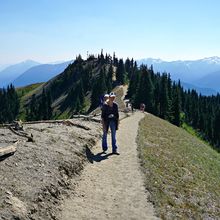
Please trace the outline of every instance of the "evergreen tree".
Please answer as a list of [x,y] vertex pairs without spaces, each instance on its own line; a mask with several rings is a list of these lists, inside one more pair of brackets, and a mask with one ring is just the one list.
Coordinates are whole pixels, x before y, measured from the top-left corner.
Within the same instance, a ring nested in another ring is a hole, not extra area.
[[52,104],[51,93],[50,89],[47,93],[47,118],[50,119],[52,118],[53,114],[52,105],[51,107]]
[[153,113],[157,116],[161,115],[160,110],[160,84],[159,80],[155,83],[154,98],[154,108]]
[[191,120],[193,127],[197,127],[198,123],[199,116],[198,113],[198,95],[196,91],[194,90],[192,90],[191,95],[191,105],[189,111],[190,111],[191,119]]
[[78,113],[82,111],[84,107],[84,103],[85,97],[83,86],[83,80],[79,80],[71,89],[62,105],[61,110],[64,111],[65,111],[66,108],[71,107],[71,109],[74,113]]
[[28,111],[27,118],[25,118],[29,121],[34,121],[38,119],[38,115],[37,115],[38,113],[37,108],[38,108],[36,100],[36,97],[34,93],[31,98],[30,105],[30,107]]
[[172,98],[172,81],[170,75],[171,74],[168,74],[167,79],[167,84],[168,98],[170,101]]
[[94,82],[92,92],[91,99],[91,103],[92,101],[90,109],[92,109],[96,108],[99,104],[100,100],[100,98],[105,92],[106,94],[107,89],[106,82],[105,72],[102,68],[99,75],[98,74],[98,79]]
[[133,100],[134,99],[137,88],[137,87],[139,80],[139,76],[140,74],[138,72],[137,64],[135,61],[134,67],[132,69],[131,75],[130,77],[129,84],[128,88],[127,97]]
[[115,54],[115,51],[113,54],[113,64],[116,68],[118,65],[118,59]]
[[219,146],[220,149],[220,108],[218,108],[216,112],[215,117],[213,121],[213,140],[216,146]]
[[124,84],[125,82],[125,69],[123,59],[120,59],[117,67],[116,74],[116,79],[119,84]]
[[134,101],[134,105],[137,107],[142,103],[144,103],[146,107],[146,110],[150,112],[153,112],[153,85],[151,81],[150,75],[148,71],[146,66],[142,66],[140,71],[140,75],[139,82],[137,88],[135,97]]
[[107,92],[109,93],[112,89],[113,83],[113,79],[112,81],[113,77],[113,67],[111,64],[108,69],[106,82]]
[[47,99],[44,88],[43,90],[39,104],[39,107],[37,111],[37,116],[36,116],[39,121],[39,119],[42,120],[46,120],[47,118]]
[[132,74],[133,68],[133,58],[131,61],[128,57],[125,62],[125,66],[124,64],[125,68],[125,71],[128,78],[129,80]]
[[0,123],[6,122],[10,122],[16,119],[17,116],[19,112],[19,103],[18,96],[14,87],[12,86],[14,85],[10,85],[5,89],[0,89]]
[[160,117],[164,119],[169,119],[169,112],[170,108],[169,104],[171,103],[169,103],[170,99],[169,101],[168,88],[168,84],[167,75],[165,72],[162,76],[161,80],[161,84],[160,99]]
[[173,124],[177,126],[180,126],[181,122],[180,117],[181,109],[180,94],[179,87],[174,85],[173,92]]
[[98,60],[101,65],[103,65],[105,62],[105,58],[103,54],[103,48],[101,51],[101,55],[100,55]]

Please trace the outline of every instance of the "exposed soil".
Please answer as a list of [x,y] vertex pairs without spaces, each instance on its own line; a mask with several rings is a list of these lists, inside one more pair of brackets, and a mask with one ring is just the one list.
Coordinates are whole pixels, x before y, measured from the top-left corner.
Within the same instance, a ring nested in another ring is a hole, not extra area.
[[100,136],[100,124],[95,122],[90,122],[76,119],[70,121],[87,126],[90,130],[83,129],[73,126],[69,126],[62,124],[58,124],[42,123],[38,124],[24,125],[24,129],[28,134],[33,134],[35,142],[27,142],[25,138],[16,135],[6,128],[0,128],[0,147],[13,144],[15,141],[19,140],[16,153],[12,156],[0,161],[0,219],[52,219],[60,219],[57,213],[60,202],[61,196],[68,195],[71,178],[79,173],[82,169],[85,161],[87,161],[86,154],[86,149],[91,148]]

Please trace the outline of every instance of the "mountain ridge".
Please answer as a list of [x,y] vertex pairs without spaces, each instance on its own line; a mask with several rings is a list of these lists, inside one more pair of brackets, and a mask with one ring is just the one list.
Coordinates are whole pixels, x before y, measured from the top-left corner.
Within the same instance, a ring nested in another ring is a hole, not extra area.
[[4,87],[11,83],[12,81],[18,77],[24,72],[30,68],[34,66],[41,64],[37,62],[32,60],[28,60],[15,64],[11,65],[7,67],[0,72],[0,87]]
[[157,62],[190,62],[201,61],[205,61],[203,62],[207,61],[215,63],[220,63],[220,57],[218,56],[209,56],[211,57],[207,57],[196,59],[191,60],[189,59],[179,59],[167,60],[160,58],[146,57],[148,58],[141,58],[137,59],[138,61],[151,60]]
[[62,73],[64,70],[72,61],[66,61],[66,62],[55,64],[43,64],[32,67],[23,73],[13,81],[12,80],[12,84],[16,87],[21,87],[27,85],[36,83],[45,82],[49,80],[60,73]]
[[200,85],[208,87],[212,87],[213,88],[217,91],[220,92],[220,70],[215,72],[210,73],[207,75],[201,78],[196,81],[195,82],[196,85]]
[[[212,90],[217,90],[217,92],[220,92],[220,88],[216,87],[215,82],[219,82],[219,78],[215,75],[209,75],[212,73],[220,71],[220,57],[216,56],[212,56],[214,57],[207,57],[202,59],[194,60],[185,60],[167,61],[163,61],[165,60],[151,58],[141,59],[137,61],[138,65],[145,64],[149,65],[147,66],[153,65],[154,70],[160,72],[166,72],[171,74],[171,78],[174,80],[179,80],[179,79],[183,82],[185,82],[193,85],[193,87],[208,87],[204,89],[210,88],[209,94],[210,93],[212,93]],[[209,82],[211,82],[207,85],[203,84],[199,80],[207,76],[209,76]],[[199,89],[198,92],[200,92]]]

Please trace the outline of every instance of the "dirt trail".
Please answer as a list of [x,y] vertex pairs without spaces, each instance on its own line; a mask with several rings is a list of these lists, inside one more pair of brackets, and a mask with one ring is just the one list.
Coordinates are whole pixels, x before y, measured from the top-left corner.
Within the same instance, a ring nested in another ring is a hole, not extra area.
[[[69,199],[65,200],[62,206],[62,220],[81,219],[121,219],[119,220],[128,219],[150,219],[157,219],[154,214],[154,210],[152,204],[147,201],[147,193],[144,187],[144,183],[137,155],[137,146],[135,141],[137,134],[139,120],[145,115],[143,113],[137,112],[131,116],[121,121],[119,129],[117,133],[117,142],[120,155],[111,155],[111,147],[109,147],[107,154],[100,154],[101,150],[101,142],[99,142],[92,152],[88,152],[91,164],[87,165],[82,173],[79,180],[73,183],[75,186],[74,194]],[[111,143],[109,139],[107,143]]]

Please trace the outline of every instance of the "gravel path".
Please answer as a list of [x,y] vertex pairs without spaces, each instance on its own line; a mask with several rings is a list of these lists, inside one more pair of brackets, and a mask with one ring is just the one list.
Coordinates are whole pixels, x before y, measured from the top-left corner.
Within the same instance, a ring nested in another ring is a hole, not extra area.
[[131,116],[121,121],[117,137],[120,155],[111,155],[111,146],[108,150],[107,154],[101,154],[101,143],[99,142],[92,152],[87,152],[90,159],[91,164],[87,165],[78,181],[74,180],[73,185],[75,185],[75,194],[63,202],[62,207],[62,220],[81,219],[89,220],[94,219],[136,219],[134,220],[141,219],[157,219],[155,216],[152,204],[147,201],[147,193],[144,187],[144,182],[140,168],[137,152],[137,146],[135,141],[137,134],[139,120],[145,115],[139,112],[136,112]]

